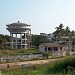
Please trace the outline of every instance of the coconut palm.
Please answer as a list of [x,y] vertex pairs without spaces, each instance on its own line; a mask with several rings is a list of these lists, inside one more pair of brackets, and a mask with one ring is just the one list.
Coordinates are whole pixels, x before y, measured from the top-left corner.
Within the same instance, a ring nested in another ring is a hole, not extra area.
[[67,36],[69,36],[70,32],[70,28],[67,26],[65,30],[66,37]]
[[60,24],[59,27],[54,28],[57,30],[53,33],[57,35],[59,41],[63,40],[62,39],[63,34],[64,36],[63,31],[64,31],[63,26],[64,28],[63,24]]

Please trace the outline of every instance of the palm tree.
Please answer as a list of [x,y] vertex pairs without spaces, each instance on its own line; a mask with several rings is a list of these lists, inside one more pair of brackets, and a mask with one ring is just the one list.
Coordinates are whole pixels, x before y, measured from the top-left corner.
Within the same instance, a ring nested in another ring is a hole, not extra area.
[[74,37],[75,35],[75,33],[72,29],[71,35]]
[[62,25],[64,24],[60,24],[59,27],[60,30],[62,30],[64,26]]
[[59,27],[54,28],[56,29],[55,33],[57,36],[59,41],[63,40],[62,39],[63,34],[64,36],[63,31],[64,31],[63,26],[64,28],[63,24],[60,24]]
[[70,29],[67,25],[65,32],[66,36],[68,36],[70,32]]

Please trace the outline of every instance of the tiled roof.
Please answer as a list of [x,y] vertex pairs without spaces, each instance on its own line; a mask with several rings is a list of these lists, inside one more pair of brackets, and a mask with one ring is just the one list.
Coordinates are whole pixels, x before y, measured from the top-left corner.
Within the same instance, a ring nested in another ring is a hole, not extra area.
[[42,43],[41,45],[48,47],[62,47],[64,46],[59,44],[53,43]]

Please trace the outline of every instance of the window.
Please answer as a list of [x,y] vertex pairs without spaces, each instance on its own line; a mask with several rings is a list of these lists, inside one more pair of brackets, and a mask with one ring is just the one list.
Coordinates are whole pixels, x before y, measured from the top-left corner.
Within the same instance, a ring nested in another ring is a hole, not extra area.
[[45,51],[47,52],[47,47],[45,47]]
[[58,47],[54,47],[54,51],[58,51]]
[[50,50],[50,47],[47,49]]
[[52,51],[52,47],[50,47],[49,46],[48,51]]
[[66,39],[66,41],[69,41],[69,39]]
[[16,42],[16,40],[13,40],[13,42]]
[[60,50],[62,50],[62,47],[60,47]]

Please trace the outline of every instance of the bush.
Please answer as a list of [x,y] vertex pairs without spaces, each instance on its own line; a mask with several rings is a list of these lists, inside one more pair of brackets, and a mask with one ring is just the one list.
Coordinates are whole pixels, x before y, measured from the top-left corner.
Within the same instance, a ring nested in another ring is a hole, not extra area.
[[1,48],[3,51],[4,47],[5,46],[0,46],[0,50]]
[[45,52],[44,54],[43,52],[43,57],[47,59],[48,59],[49,55],[50,55],[49,52]]
[[59,72],[65,73],[63,72],[67,73],[69,70],[73,70],[74,67],[75,69],[75,57],[73,56],[69,57],[67,59],[61,60],[54,62],[50,65],[48,66],[50,66],[47,71],[51,73],[61,73]]

